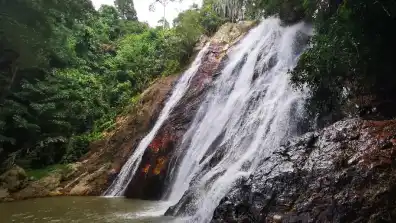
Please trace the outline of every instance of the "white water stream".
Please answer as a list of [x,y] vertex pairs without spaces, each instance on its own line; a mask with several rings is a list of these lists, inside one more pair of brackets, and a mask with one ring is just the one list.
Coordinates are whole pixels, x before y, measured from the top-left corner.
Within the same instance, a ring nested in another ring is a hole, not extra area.
[[154,138],[157,132],[163,124],[167,119],[172,110],[183,96],[185,92],[188,88],[191,80],[197,71],[202,62],[202,58],[205,54],[209,46],[205,46],[200,52],[197,56],[193,63],[188,70],[184,72],[184,73],[175,86],[170,97],[167,101],[158,118],[154,126],[151,130],[141,141],[138,146],[133,153],[129,158],[122,168],[120,172],[117,177],[112,184],[106,191],[104,194],[106,196],[122,196],[126,187],[132,179],[134,175],[140,164],[143,155],[145,150]]
[[288,27],[281,27],[279,19],[270,18],[265,20],[257,27],[249,32],[245,38],[228,53],[229,60],[202,104],[190,128],[184,136],[183,141],[177,152],[180,160],[174,169],[173,182],[168,199],[175,203],[180,200],[185,192],[193,193],[193,199],[187,201],[188,205],[176,212],[188,217],[188,222],[209,222],[216,207],[238,179],[249,176],[280,144],[284,140],[296,135],[297,122],[303,115],[305,97],[302,93],[294,91],[289,82],[288,70],[295,66],[299,55],[306,45],[306,39],[311,30],[307,25],[301,23]]

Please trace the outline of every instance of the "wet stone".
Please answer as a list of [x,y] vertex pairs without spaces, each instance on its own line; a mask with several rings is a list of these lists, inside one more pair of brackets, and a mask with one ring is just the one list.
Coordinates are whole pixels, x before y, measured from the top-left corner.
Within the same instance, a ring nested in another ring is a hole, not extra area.
[[[391,140],[396,137],[396,126],[393,120],[382,123],[352,119],[335,123],[327,128],[292,139],[287,147],[287,154],[291,155],[292,159],[284,160],[285,148],[280,149],[271,156],[273,168],[267,163],[262,164],[269,172],[258,169],[254,174],[248,188],[255,188],[248,190],[247,184],[236,184],[227,195],[227,201],[219,203],[211,222],[245,222],[247,218],[251,222],[340,222],[396,222],[396,182],[394,178],[396,171],[386,159],[394,159],[396,147]],[[282,170],[291,162],[294,167],[290,172]],[[230,207],[230,203],[237,204]]]

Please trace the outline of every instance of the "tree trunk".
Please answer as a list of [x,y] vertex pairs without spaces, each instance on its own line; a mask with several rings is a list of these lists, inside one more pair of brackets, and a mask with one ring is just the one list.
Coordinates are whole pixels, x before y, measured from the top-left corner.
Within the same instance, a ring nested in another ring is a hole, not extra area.
[[163,9],[163,30],[165,30],[166,20],[165,16],[166,14],[166,6],[164,2]]

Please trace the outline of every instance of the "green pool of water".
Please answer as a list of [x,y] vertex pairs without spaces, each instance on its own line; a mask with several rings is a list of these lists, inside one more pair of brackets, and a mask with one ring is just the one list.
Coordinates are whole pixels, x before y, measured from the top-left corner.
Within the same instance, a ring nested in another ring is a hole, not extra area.
[[0,222],[3,223],[13,222],[18,223],[69,223],[79,222],[90,223],[122,223],[126,222],[131,223],[139,222],[144,223],[160,223],[175,222],[176,220],[172,218],[163,216],[163,214],[169,205],[165,202],[159,202],[135,200],[120,198],[88,197],[54,197],[52,198],[43,198],[0,204]]

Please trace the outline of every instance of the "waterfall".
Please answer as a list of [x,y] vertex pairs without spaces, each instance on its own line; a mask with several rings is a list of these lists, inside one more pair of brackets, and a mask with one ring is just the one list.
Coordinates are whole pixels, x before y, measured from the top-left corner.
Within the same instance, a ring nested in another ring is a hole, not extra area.
[[123,166],[120,172],[117,177],[111,185],[104,194],[106,196],[122,196],[126,187],[132,179],[136,171],[140,164],[143,155],[146,149],[151,142],[162,125],[167,119],[172,110],[177,104],[182,97],[189,86],[191,80],[197,71],[202,62],[201,59],[205,54],[209,46],[205,46],[199,53],[194,61],[188,70],[184,72],[174,88],[170,97],[167,101],[158,118],[154,126],[151,130],[141,141],[136,149]]
[[237,181],[249,177],[253,171],[263,164],[276,148],[280,146],[284,141],[298,134],[299,122],[304,114],[305,93],[295,91],[290,84],[288,70],[295,66],[299,55],[304,49],[311,31],[310,27],[303,22],[292,26],[282,27],[279,19],[273,18],[268,18],[246,35],[241,42],[229,50],[225,67],[217,78],[200,107],[189,129],[185,134],[181,143],[175,154],[178,160],[173,170],[173,177],[168,200],[178,203],[170,209],[172,214],[186,217],[188,222],[209,222],[216,207],[225,195]]

